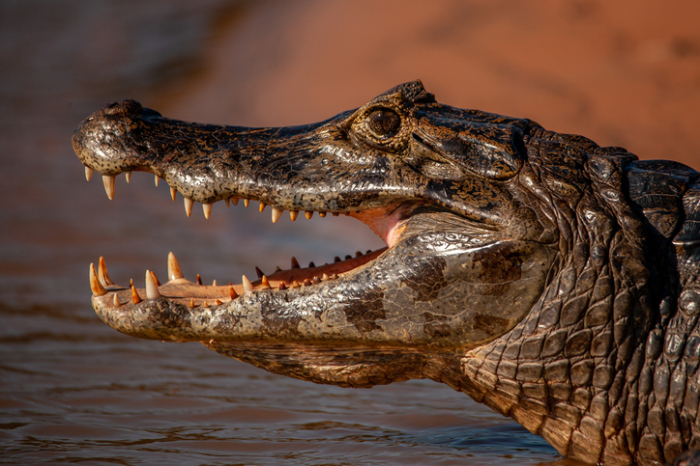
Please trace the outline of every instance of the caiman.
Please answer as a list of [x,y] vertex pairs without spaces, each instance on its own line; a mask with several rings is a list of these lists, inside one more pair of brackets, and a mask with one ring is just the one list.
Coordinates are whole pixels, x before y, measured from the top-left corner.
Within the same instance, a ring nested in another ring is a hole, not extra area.
[[101,174],[110,200],[117,174],[144,170],[168,182],[173,197],[182,194],[188,216],[195,201],[202,203],[207,218],[214,202],[260,201],[260,209],[270,205],[273,223],[284,213],[347,215],[367,224],[388,247],[319,266],[300,267],[293,258],[291,268],[235,284],[205,285],[185,279],[174,256],[169,256],[168,281],[162,284],[147,270],[144,289],[113,284],[102,261],[89,267],[93,306],[102,320],[120,332],[137,337],[181,342],[197,340],[212,350],[275,373],[324,384],[359,388],[423,377],[447,384],[542,436],[564,456],[589,463],[620,464],[661,464],[700,446],[698,364],[700,353],[700,179],[697,171],[673,161],[644,161],[620,147],[601,147],[585,137],[548,131],[533,121],[440,105],[418,80],[397,86],[360,107],[314,125],[274,128],[252,128],[190,123],[170,119],[131,100],[109,105],[84,120],[71,139],[89,179],[94,170]]

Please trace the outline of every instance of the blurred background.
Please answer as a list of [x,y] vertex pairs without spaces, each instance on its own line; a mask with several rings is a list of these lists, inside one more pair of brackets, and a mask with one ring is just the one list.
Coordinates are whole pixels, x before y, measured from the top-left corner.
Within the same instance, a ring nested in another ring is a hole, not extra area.
[[187,219],[180,199],[173,205],[164,182],[156,189],[150,176],[135,174],[129,186],[119,177],[114,201],[108,201],[99,178],[86,183],[82,166],[72,152],[70,136],[81,120],[109,102],[132,98],[172,118],[247,126],[277,126],[315,122],[361,105],[395,84],[420,78],[441,103],[532,119],[551,130],[582,134],[603,145],[621,145],[645,159],[674,159],[700,169],[700,4],[694,1],[514,0],[472,1],[465,0],[247,1],[2,0],[0,8],[0,463],[85,462],[92,464],[491,464],[507,460],[514,464],[570,464],[539,438],[446,387],[429,381],[415,381],[367,390],[343,390],[275,376],[210,352],[196,344],[177,345],[138,340],[115,333],[96,318],[89,303],[88,265],[104,255],[114,281],[141,280],[146,267],[165,277],[167,251],[177,254],[186,276],[225,282],[262,268],[286,267],[291,256],[317,262],[382,245],[367,228],[344,217],[270,223],[269,212],[215,204],[210,221],[197,210]]

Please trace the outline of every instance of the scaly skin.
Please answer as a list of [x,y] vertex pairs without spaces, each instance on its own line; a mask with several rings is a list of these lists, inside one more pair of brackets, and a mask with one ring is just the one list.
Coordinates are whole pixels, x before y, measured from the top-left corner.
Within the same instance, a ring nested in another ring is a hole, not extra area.
[[419,81],[398,86],[359,108],[315,125],[257,129],[195,124],[167,119],[131,100],[108,106],[85,120],[73,136],[74,149],[85,166],[103,175],[108,194],[113,195],[113,176],[123,172],[148,171],[162,178],[186,198],[186,210],[196,200],[206,207],[219,200],[253,199],[273,207],[273,220],[284,210],[347,214],[365,222],[387,242],[388,248],[326,266],[283,270],[254,282],[210,287],[186,281],[172,257],[168,282],[159,287],[153,274],[147,273],[145,290],[113,285],[102,263],[98,271],[91,267],[92,302],[99,316],[112,327],[128,335],[162,340],[199,341],[215,351],[280,374],[340,386],[367,387],[415,378],[429,378],[460,390],[542,436],[563,455],[589,463],[624,464],[661,464],[700,444],[697,416],[700,340],[697,318],[700,302],[698,247],[700,236],[700,180],[696,171],[675,162],[643,161],[621,148],[602,148],[584,137],[548,132],[534,122],[437,104]]

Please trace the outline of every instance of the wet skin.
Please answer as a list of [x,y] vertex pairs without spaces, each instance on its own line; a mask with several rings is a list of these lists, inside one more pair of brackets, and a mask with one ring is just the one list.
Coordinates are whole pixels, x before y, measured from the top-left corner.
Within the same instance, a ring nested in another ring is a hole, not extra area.
[[361,107],[317,124],[282,128],[244,128],[187,123],[169,119],[130,100],[110,105],[87,118],[73,135],[73,146],[89,176],[94,170],[102,175],[108,195],[114,196],[114,176],[139,170],[156,174],[184,197],[188,215],[194,201],[202,203],[207,217],[215,201],[255,200],[271,207],[273,222],[287,209],[294,219],[299,212],[349,215],[369,225],[387,244],[387,248],[323,266],[282,270],[253,282],[209,287],[184,279],[173,255],[169,260],[168,282],[162,284],[148,271],[143,289],[112,284],[103,262],[91,271],[92,304],[103,321],[121,332],[138,337],[174,341],[199,341],[216,351],[276,373],[316,382],[352,387],[367,387],[415,378],[428,378],[448,384],[543,436],[563,455],[587,462],[658,464],[699,445],[700,426],[697,422],[700,332],[697,326],[700,223],[700,184],[697,171],[671,161],[640,161],[622,148],[602,148],[586,138],[547,131],[531,121],[441,105],[417,81],[395,87]]

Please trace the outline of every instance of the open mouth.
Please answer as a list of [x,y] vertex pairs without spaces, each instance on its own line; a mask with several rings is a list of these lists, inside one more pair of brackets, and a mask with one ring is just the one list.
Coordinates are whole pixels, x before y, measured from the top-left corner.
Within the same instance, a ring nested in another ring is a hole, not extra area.
[[[249,293],[264,291],[272,292],[310,287],[349,276],[376,259],[398,242],[405,229],[405,221],[416,206],[398,203],[387,207],[350,212],[308,211],[302,212],[305,218],[310,220],[315,213],[321,217],[344,215],[355,218],[369,226],[388,246],[377,250],[357,251],[342,258],[338,256],[321,266],[312,262],[303,268],[295,257],[291,257],[289,269],[278,268],[272,273],[266,274],[256,266],[254,276],[243,275],[238,283],[232,280],[222,283],[215,280],[210,284],[204,284],[198,273],[194,281],[188,280],[184,275],[174,254],[170,252],[167,259],[167,280],[162,282],[152,271],[147,269],[143,287],[138,287],[132,280],[128,288],[115,284],[108,274],[105,259],[101,256],[96,268],[94,263],[90,265],[90,285],[94,298],[117,307],[132,304],[136,305],[146,299],[166,298],[192,308],[218,306],[223,305]],[[114,187],[116,175],[102,175],[106,194],[110,200],[114,198]],[[224,199],[227,207],[243,205],[248,208],[251,200],[234,197]],[[271,207],[271,223],[277,223],[285,211],[276,207]],[[184,202],[187,217],[191,215],[194,204],[193,200],[185,197]],[[202,203],[204,215],[208,220],[211,214],[213,203]],[[289,211],[290,218],[293,222],[299,217],[300,211]],[[85,174],[88,181],[92,178],[93,169],[85,166]],[[171,197],[176,200],[177,190],[171,186]],[[259,211],[263,212],[267,206],[260,200]],[[127,183],[131,180],[131,172],[126,172]],[[156,186],[161,179],[155,174]]]

